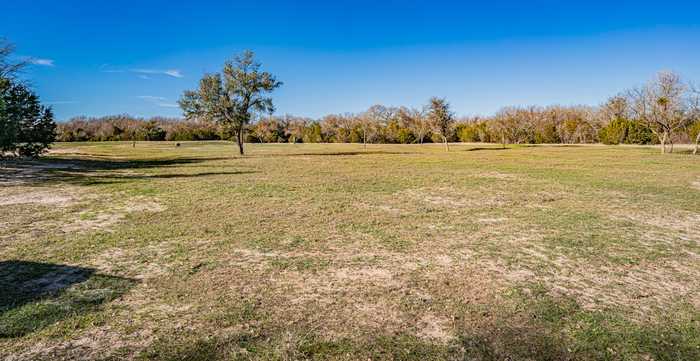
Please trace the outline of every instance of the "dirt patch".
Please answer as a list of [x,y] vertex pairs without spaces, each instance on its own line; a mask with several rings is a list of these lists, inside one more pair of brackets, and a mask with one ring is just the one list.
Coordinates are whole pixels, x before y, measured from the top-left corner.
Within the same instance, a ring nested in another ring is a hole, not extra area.
[[506,180],[512,180],[519,179],[519,176],[513,174],[498,172],[493,171],[489,172],[484,172],[477,174],[478,177],[485,178],[493,179]]
[[[65,341],[55,342],[35,341],[22,352],[11,356],[5,360],[12,361],[65,359],[76,360],[91,360],[109,358],[121,350],[130,350],[130,360],[134,355],[136,350],[144,349],[153,339],[153,332],[147,329],[140,329],[130,334],[124,334],[113,329],[109,326],[103,326],[86,332],[74,339]],[[120,354],[120,359],[125,355]]]
[[697,190],[700,190],[700,181],[696,181],[691,183],[691,186]]
[[421,317],[417,325],[417,335],[424,339],[437,341],[441,343],[447,343],[454,337],[450,331],[451,327],[451,324],[450,320],[444,317],[439,317],[431,313],[427,313]]
[[[671,212],[667,211],[659,213],[651,213],[645,210],[635,209],[627,209],[611,217],[614,219],[628,221],[653,227],[659,229],[664,233],[671,231],[688,235],[700,235],[700,214],[685,211],[675,210]],[[655,238],[651,241],[657,242],[661,239]],[[700,237],[694,237],[699,241]]]
[[137,212],[161,212],[167,209],[163,204],[154,201],[144,200],[135,200],[137,201],[132,201],[128,204],[121,208],[128,213]]
[[39,191],[37,192],[33,192],[18,194],[0,196],[0,206],[23,204],[36,204],[51,205],[66,206],[71,204],[76,200],[72,195],[58,194],[54,191]]
[[395,200],[403,200],[407,198],[414,200],[411,204],[426,204],[442,208],[483,208],[500,207],[506,205],[506,200],[498,195],[488,195],[478,192],[468,192],[462,191],[452,188],[420,188],[418,189],[412,189],[400,192],[391,198]]
[[51,154],[85,154],[78,148],[52,148],[54,149],[49,149],[48,153]]
[[161,212],[167,209],[164,205],[153,200],[149,200],[142,198],[135,198],[130,200],[126,203],[121,205],[111,205],[95,213],[85,212],[81,213],[78,218],[64,224],[61,228],[65,233],[76,232],[85,232],[90,231],[105,230],[109,231],[111,227],[125,219],[128,214],[138,212],[147,212],[154,213]]
[[503,217],[500,217],[496,218],[481,218],[477,220],[478,223],[487,224],[493,224],[502,223],[508,221],[508,218]]
[[696,257],[657,264],[646,263],[632,266],[614,266],[590,267],[577,261],[558,259],[559,269],[537,277],[549,286],[553,295],[572,297],[586,310],[603,310],[609,307],[625,309],[640,319],[644,319],[677,302],[682,301],[696,306],[700,304],[700,285],[693,281],[700,277],[700,273],[695,266],[697,261]]
[[141,280],[145,279],[158,277],[166,274],[170,271],[167,262],[167,255],[171,246],[168,244],[154,244],[134,249],[114,248],[106,250],[92,259],[89,263],[101,272],[109,274],[117,274],[130,277]]
[[67,233],[96,231],[101,230],[106,230],[124,218],[125,214],[107,213],[99,213],[88,219],[78,219],[63,225],[61,228],[63,232]]

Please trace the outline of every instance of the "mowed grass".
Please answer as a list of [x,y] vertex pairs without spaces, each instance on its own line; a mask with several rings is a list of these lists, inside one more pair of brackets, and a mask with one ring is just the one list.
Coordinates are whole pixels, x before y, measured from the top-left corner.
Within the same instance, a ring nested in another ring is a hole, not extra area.
[[14,360],[60,359],[253,360],[445,360],[591,360],[698,360],[700,353],[700,158],[686,153],[663,155],[647,147],[537,146],[453,145],[449,154],[437,145],[296,144],[247,145],[248,155],[239,157],[232,143],[220,142],[146,143],[76,143],[56,145],[52,153],[39,161],[7,162],[0,172],[0,356]]

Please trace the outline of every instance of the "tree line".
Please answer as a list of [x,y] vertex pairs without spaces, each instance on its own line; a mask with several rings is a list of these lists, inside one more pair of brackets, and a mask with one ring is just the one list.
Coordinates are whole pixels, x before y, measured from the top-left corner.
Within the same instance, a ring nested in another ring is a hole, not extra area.
[[[423,108],[395,107],[375,105],[360,113],[331,114],[318,119],[288,115],[278,116],[263,115],[244,127],[243,135],[246,143],[366,143],[413,144],[439,142],[483,142],[509,144],[601,143],[608,144],[661,144],[696,143],[700,136],[700,118],[692,100],[672,100],[676,110],[669,111],[649,102],[648,95],[636,88],[634,92],[613,97],[601,106],[548,106],[506,107],[489,117],[452,117],[454,121],[445,123],[442,130],[437,128],[430,116],[430,106]],[[165,140],[179,141],[194,140],[227,140],[235,138],[235,132],[225,125],[199,119],[186,119],[157,117],[148,119],[120,115],[96,118],[77,117],[58,125],[58,141]],[[666,113],[667,121],[661,118]]]

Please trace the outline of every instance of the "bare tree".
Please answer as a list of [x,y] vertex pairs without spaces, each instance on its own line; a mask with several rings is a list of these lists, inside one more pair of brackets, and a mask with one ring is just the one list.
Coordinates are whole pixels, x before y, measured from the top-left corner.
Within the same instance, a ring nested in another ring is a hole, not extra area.
[[428,109],[428,117],[436,133],[440,134],[442,137],[445,145],[446,151],[449,151],[449,145],[448,138],[455,120],[453,114],[449,108],[449,103],[443,98],[434,97],[429,100]]
[[628,100],[625,96],[617,95],[610,98],[601,106],[600,111],[600,115],[606,123],[610,122],[617,119],[626,119],[630,117],[630,110]]
[[425,137],[430,129],[430,124],[426,116],[424,111],[418,109],[401,107],[398,112],[398,116],[405,125],[413,132],[416,137],[416,141],[420,144],[422,144]]
[[379,130],[385,127],[394,116],[394,109],[381,105],[374,105],[358,117],[358,120],[363,133],[363,143],[366,150],[367,143],[379,135]]
[[691,107],[688,87],[677,74],[670,72],[660,72],[656,78],[645,86],[628,92],[632,111],[635,117],[649,128],[658,139],[661,145],[661,154],[667,153],[666,147],[667,143],[671,143],[670,153],[673,151],[673,136],[675,132],[684,127],[692,120],[693,112]]
[[285,121],[286,125],[285,129],[290,142],[294,144],[296,142],[303,137],[305,128],[307,123],[305,119],[298,119],[294,118],[290,119],[286,114],[285,117]]
[[535,118],[539,111],[534,107],[526,108],[506,107],[500,110],[496,115],[492,125],[493,131],[500,135],[502,144],[504,149],[507,142],[518,144],[525,142],[535,126]]
[[17,61],[12,59],[11,56],[15,49],[15,46],[4,38],[0,38],[0,78],[7,79],[14,79],[18,73],[23,68],[29,64],[29,60],[21,60]]

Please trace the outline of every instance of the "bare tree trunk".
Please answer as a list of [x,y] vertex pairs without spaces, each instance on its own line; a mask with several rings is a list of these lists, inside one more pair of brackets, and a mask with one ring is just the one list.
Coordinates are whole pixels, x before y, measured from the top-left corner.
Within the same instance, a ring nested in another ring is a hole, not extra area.
[[501,135],[502,144],[502,148],[505,149],[506,147],[506,141],[505,134],[503,131]]
[[237,142],[239,149],[239,151],[240,155],[244,155],[243,136],[243,129],[238,129],[237,136]]
[[366,151],[367,147],[367,141],[366,130],[363,129],[363,140],[364,148]]
[[443,136],[445,147],[447,152],[449,152],[449,144],[447,140],[447,137],[445,136]]
[[695,140],[695,147],[693,153],[695,155],[697,155],[698,151],[700,147],[700,132],[699,132]]
[[666,131],[664,131],[662,136],[660,140],[661,150],[661,154],[665,154],[666,152],[666,144],[667,138],[668,136]]

